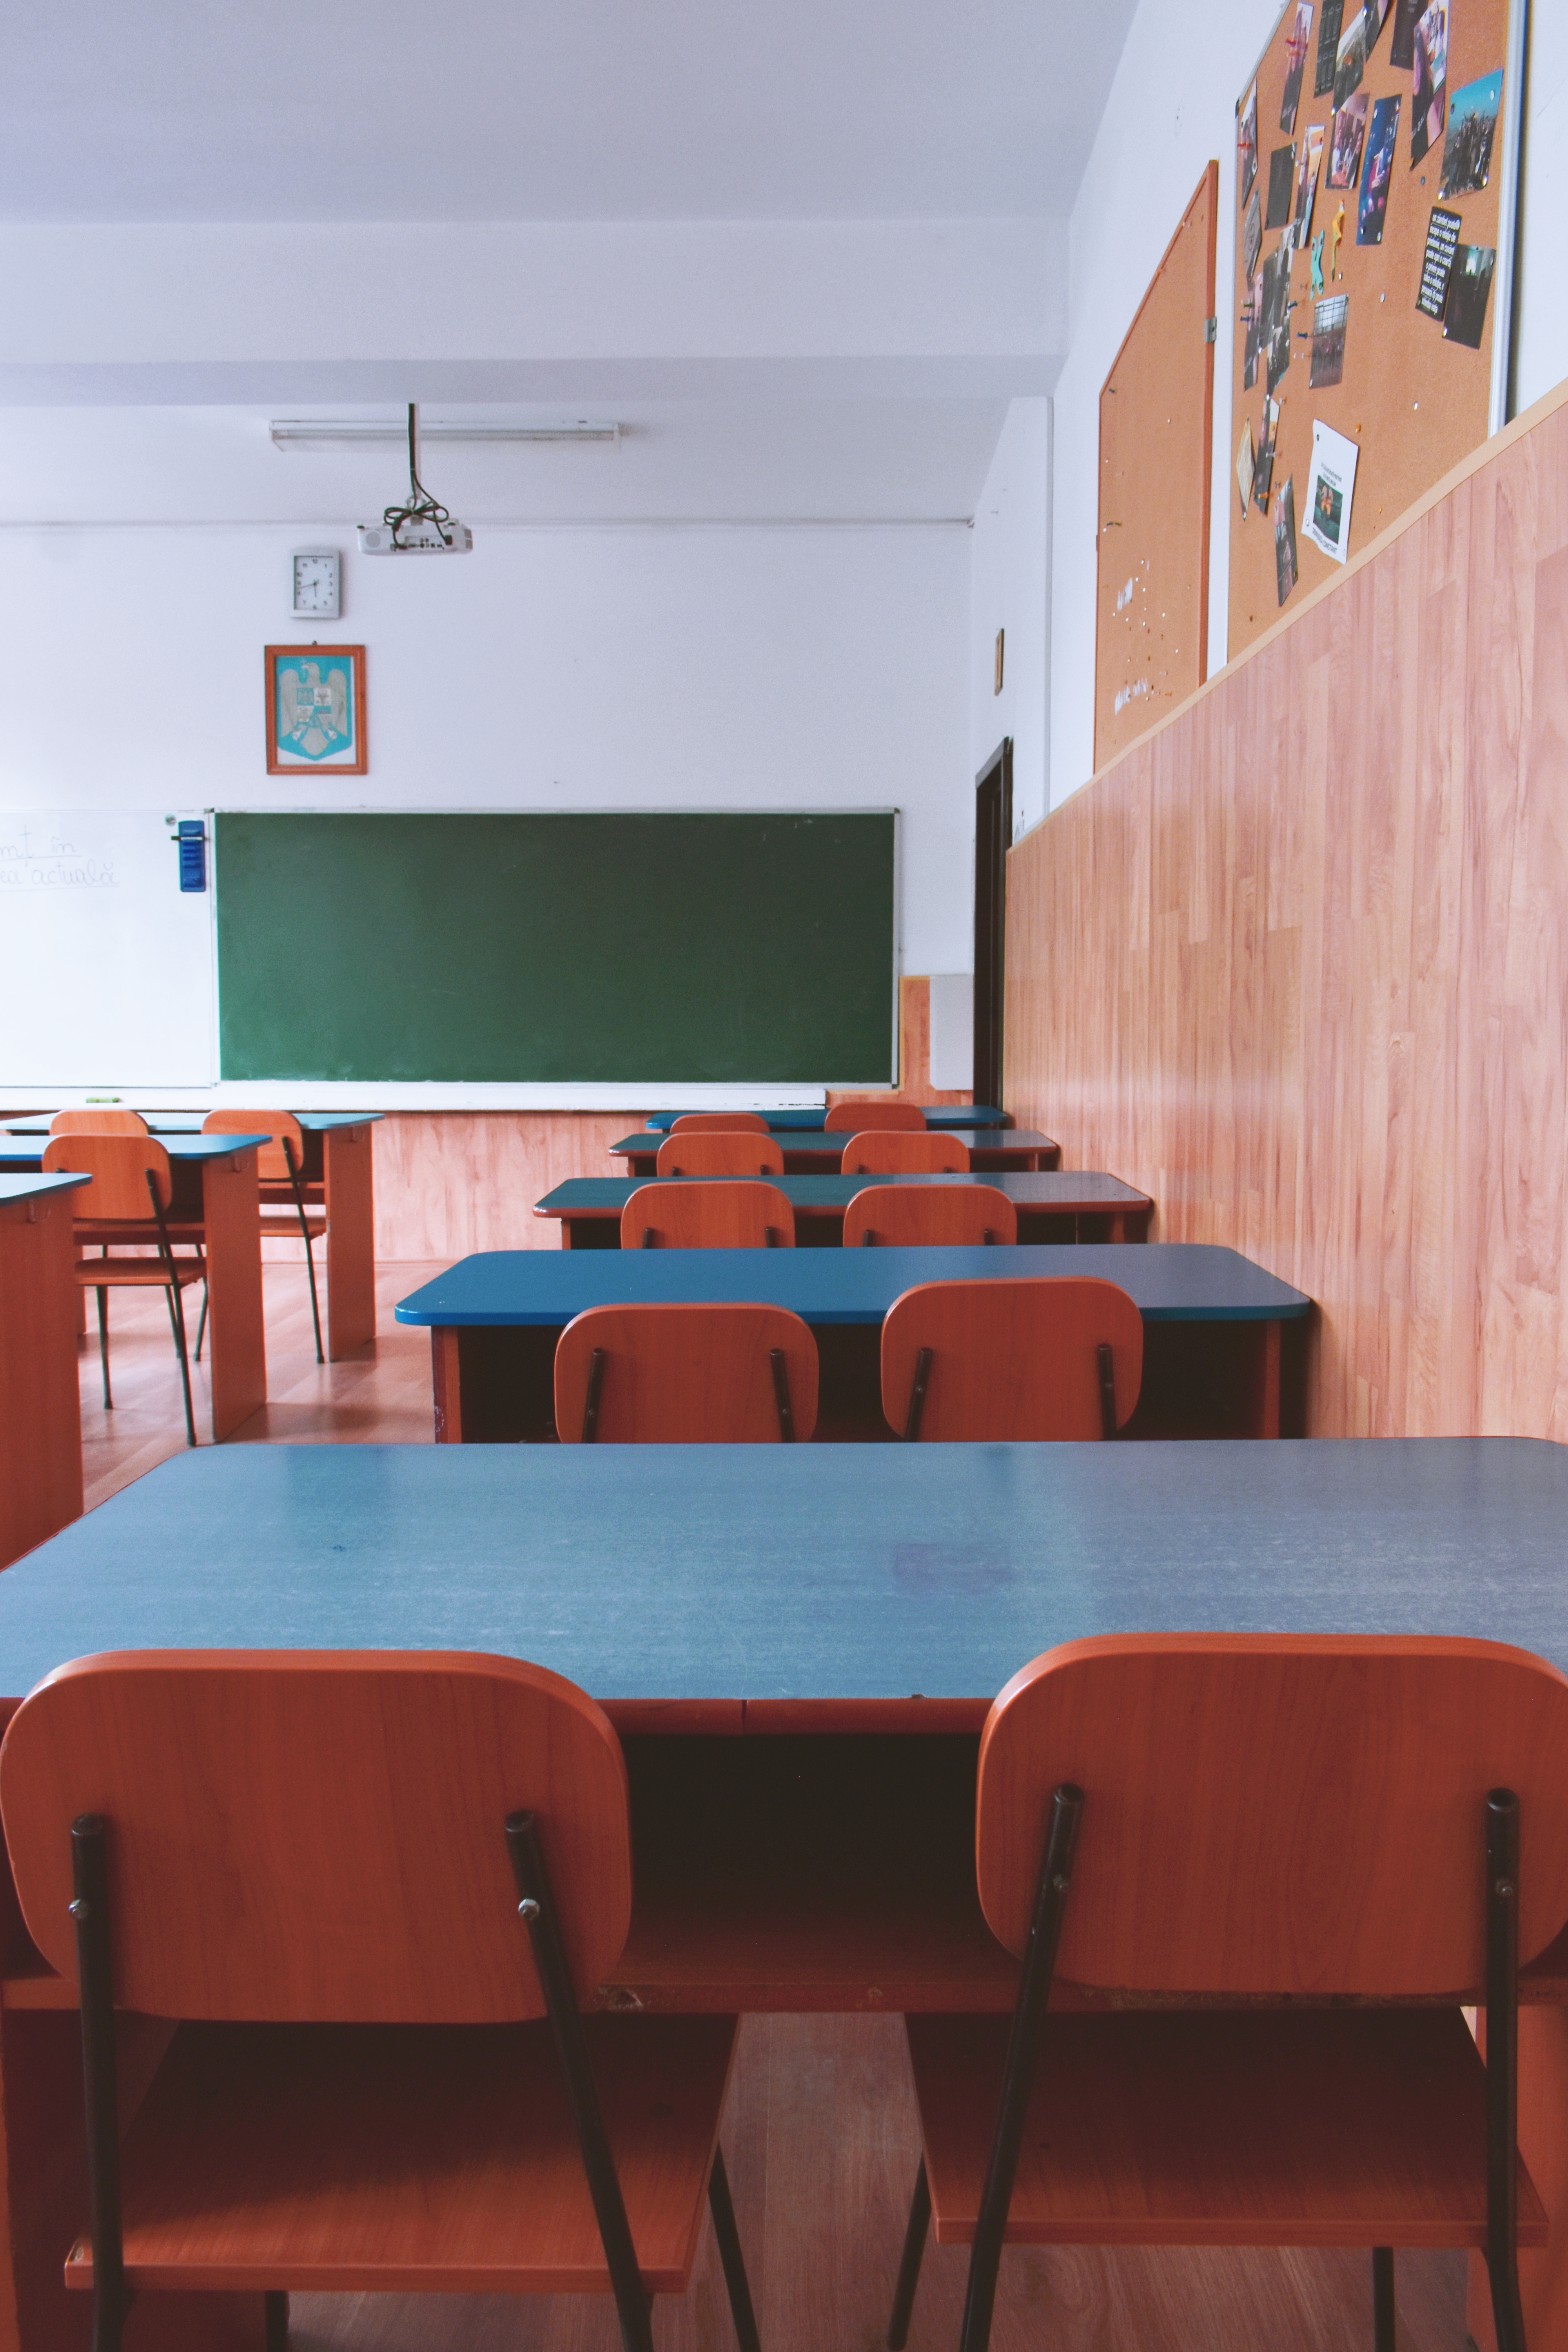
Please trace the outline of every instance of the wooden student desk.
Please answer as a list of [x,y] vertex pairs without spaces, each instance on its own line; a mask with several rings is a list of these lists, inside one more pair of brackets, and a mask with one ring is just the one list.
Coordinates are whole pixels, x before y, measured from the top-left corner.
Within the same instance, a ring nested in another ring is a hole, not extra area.
[[[210,1310],[206,1350],[209,1363],[212,1438],[216,1444],[229,1435],[266,1402],[266,1372],[256,1146],[265,1136],[194,1134],[172,1131],[157,1137],[170,1157],[173,1189],[172,1217],[199,1218],[204,1227]],[[43,1157],[44,1142],[14,1135],[0,1138],[0,1171],[37,1173]]]
[[66,1173],[0,1176],[0,1570],[80,1515],[83,1507],[72,1195],[90,1183],[90,1178]]
[[1204,1244],[1083,1244],[983,1248],[507,1252],[468,1256],[396,1306],[398,1322],[431,1328],[436,1432],[439,1442],[510,1442],[552,1433],[552,1355],[560,1328],[588,1307],[644,1301],[764,1301],[792,1309],[814,1328],[823,1365],[819,1433],[890,1437],[879,1411],[879,1328],[893,1301],[915,1284],[942,1279],[1091,1276],[1115,1282],[1133,1297],[1145,1321],[1144,1392],[1130,1432],[1275,1436],[1294,1423],[1282,1410],[1282,1324],[1302,1325],[1311,1300],[1231,1250]]
[[[293,1112],[304,1132],[304,1179],[326,1213],[326,1344],[329,1360],[337,1361],[374,1339],[375,1331],[373,1130],[382,1113]],[[199,1135],[204,1113],[143,1111],[152,1133],[172,1150],[177,1138]],[[17,1116],[10,1129],[11,1137],[47,1134],[47,1114],[36,1128]],[[6,1139],[0,1137],[0,1159]]]
[[[970,1126],[947,1129],[970,1150],[971,1171],[1055,1169],[1060,1164],[1060,1147],[1054,1139],[1032,1130]],[[785,1172],[795,1174],[834,1173],[840,1168],[844,1148],[851,1140],[852,1130],[832,1134],[805,1130],[779,1130],[773,1138],[783,1150]],[[611,1157],[625,1159],[629,1176],[653,1177],[659,1148],[666,1137],[646,1129],[609,1146]]]
[[[1109,1174],[1092,1171],[1021,1173],[995,1171],[981,1180],[1005,1193],[1017,1207],[1019,1242],[1089,1239],[1111,1241],[1143,1240],[1153,1204],[1150,1198]],[[647,1181],[725,1182],[733,1179],[575,1178],[563,1181],[534,1204],[535,1216],[559,1220],[563,1248],[619,1247],[619,1217],[626,1201]],[[795,1212],[796,1245],[841,1244],[845,1210],[860,1191],[883,1184],[924,1187],[966,1183],[976,1180],[954,1174],[900,1174],[877,1177],[826,1174],[768,1179],[786,1195]]]
[[[1562,1574],[1568,1447],[1489,1439],[1117,1447],[937,1445],[910,1449],[242,1447],[167,1462],[0,1577],[0,1687],[12,1701],[65,1657],[121,1647],[451,1648],[529,1657],[570,1676],[601,1699],[626,1742],[637,1869],[632,1931],[600,2004],[683,2011],[1003,2010],[1013,2000],[1015,1967],[984,1929],[973,1885],[973,1791],[978,1731],[992,1696],[1019,1665],[1051,1644],[1100,1633],[1215,1629],[1455,1634],[1517,1642],[1568,1668],[1568,1586]],[[62,2256],[83,2213],[75,1989],[44,1969],[11,1906],[0,1975],[0,2093],[7,2138],[0,2253],[0,2342],[38,2352],[81,2345],[81,2303],[60,2286]],[[1521,2141],[1551,2127],[1529,2058],[1535,2006],[1524,2017]],[[1557,1948],[1525,1974],[1527,2004],[1568,2002],[1568,1975]],[[139,2320],[155,2344],[158,2298],[146,2298]]]
[[[922,1113],[928,1129],[1009,1128],[1013,1124],[1010,1116],[995,1107],[967,1105],[922,1106]],[[770,1132],[782,1136],[795,1131],[823,1131],[827,1112],[826,1107],[795,1109],[771,1109],[759,1114],[766,1118]],[[674,1110],[648,1114],[644,1124],[649,1129],[667,1133],[682,1114]],[[864,1124],[868,1128],[876,1126],[876,1104],[864,1105],[867,1115]]]

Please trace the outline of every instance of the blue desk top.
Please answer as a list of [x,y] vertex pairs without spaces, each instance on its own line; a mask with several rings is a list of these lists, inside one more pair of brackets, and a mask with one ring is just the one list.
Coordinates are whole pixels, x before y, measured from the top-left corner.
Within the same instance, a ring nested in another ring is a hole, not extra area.
[[91,1184],[91,1176],[60,1171],[46,1175],[0,1174],[0,1204],[27,1200]]
[[[153,1139],[161,1144],[171,1160],[197,1161],[226,1157],[270,1140],[267,1134],[195,1134],[172,1131],[155,1133]],[[18,1169],[40,1167],[47,1137],[29,1143],[14,1137],[0,1137],[0,1168]]]
[[[1057,1149],[1055,1140],[1038,1132],[1008,1128],[967,1126],[943,1129],[973,1151],[1025,1153]],[[818,1154],[829,1165],[840,1159],[845,1147],[852,1139],[852,1130],[831,1134],[806,1129],[779,1130],[773,1138],[788,1154]],[[608,1146],[611,1156],[654,1156],[665,1138],[647,1127]]]
[[396,1320],[416,1326],[563,1325],[588,1307],[641,1302],[736,1301],[776,1303],[819,1325],[879,1323],[895,1299],[918,1283],[936,1280],[1070,1276],[1112,1280],[1131,1296],[1147,1321],[1259,1321],[1298,1317],[1310,1311],[1310,1299],[1230,1249],[1201,1244],[1021,1244],[1007,1249],[943,1247],[851,1249],[563,1251],[489,1252],[468,1256],[396,1305]]
[[0,1693],[17,1696],[65,1658],[117,1647],[437,1647],[521,1655],[566,1674],[603,1699],[991,1697],[1020,1664],[1056,1643],[1116,1631],[1215,1629],[1468,1635],[1521,1643],[1568,1670],[1568,1448],[1539,1441],[1498,1438],[1091,1445],[472,1447],[245,1445],[197,1450],[163,1464],[0,1575]]
[[[981,1171],[978,1174],[934,1173],[846,1176],[842,1173],[793,1174],[757,1180],[775,1184],[796,1208],[808,1211],[841,1210],[863,1190],[886,1185],[935,1187],[978,1182],[1001,1192],[1021,1208],[1068,1213],[1079,1205],[1110,1209],[1150,1208],[1150,1197],[1102,1171]],[[565,1180],[535,1203],[535,1214],[560,1215],[618,1213],[628,1199],[651,1184],[747,1181],[718,1177],[679,1178],[594,1177]]]
[[[171,1136],[200,1134],[206,1113],[161,1112],[153,1110],[142,1113],[151,1132],[162,1139]],[[378,1112],[349,1113],[293,1112],[300,1127],[310,1131],[326,1131],[379,1121],[385,1115]],[[5,1129],[7,1135],[48,1135],[50,1113],[33,1115],[15,1115]]]
[[[928,1129],[1010,1125],[1009,1115],[991,1106],[922,1106]],[[772,1109],[756,1114],[766,1118],[771,1132],[783,1134],[799,1131],[824,1130],[827,1109],[823,1108]],[[645,1124],[648,1129],[667,1133],[681,1112],[663,1111],[647,1115]],[[875,1126],[875,1105],[867,1105],[867,1126]]]

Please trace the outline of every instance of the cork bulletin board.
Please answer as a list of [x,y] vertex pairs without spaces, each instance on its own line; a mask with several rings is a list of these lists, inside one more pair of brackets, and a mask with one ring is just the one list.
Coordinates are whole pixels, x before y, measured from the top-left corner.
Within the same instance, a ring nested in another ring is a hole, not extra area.
[[1205,676],[1215,346],[1215,233],[1220,167],[1208,163],[1112,365],[1100,394],[1094,764],[1097,770],[1202,684]]
[[1296,593],[1334,574],[1341,558],[1365,544],[1503,421],[1517,147],[1518,21],[1504,0],[1289,0],[1237,106],[1235,174],[1227,199],[1236,206],[1229,626],[1232,656],[1273,624]]

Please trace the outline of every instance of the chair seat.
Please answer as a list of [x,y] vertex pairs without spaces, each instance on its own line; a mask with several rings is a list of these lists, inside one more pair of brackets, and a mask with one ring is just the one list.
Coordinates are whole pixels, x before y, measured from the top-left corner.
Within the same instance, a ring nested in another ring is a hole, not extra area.
[[[92,1257],[77,1261],[75,1271],[76,1283],[82,1288],[152,1286],[169,1286],[170,1274],[162,1258],[151,1255],[138,1258]],[[174,1275],[182,1287],[205,1279],[205,1268],[198,1260],[175,1259]]]
[[[291,1211],[286,1214],[269,1214],[264,1212],[258,1220],[262,1238],[288,1238],[299,1240],[301,1234],[300,1221],[297,1213]],[[325,1216],[307,1212],[305,1223],[312,1239],[321,1238],[328,1229]]]
[[[1458,2009],[1148,2012],[1047,2018],[1005,2234],[1012,2243],[1483,2247],[1486,2235],[1485,2067]],[[907,2020],[938,2242],[972,2243],[998,2103],[1010,2018],[910,2017]],[[1519,2243],[1546,2243],[1545,2210],[1521,2160],[1519,2170]]]
[[[295,1199],[292,1186],[287,1181],[263,1181],[258,1183],[258,1198],[263,1206],[286,1204],[291,1207]],[[307,1207],[323,1205],[325,1201],[325,1187],[323,1181],[303,1181],[300,1190]]]
[[[79,1216],[73,1225],[74,1238],[79,1244],[157,1247],[159,1232],[153,1222],[99,1221]],[[171,1241],[199,1244],[205,1242],[205,1226],[200,1221],[185,1221],[165,1218],[165,1230]]]
[[[134,2289],[550,2293],[608,2290],[608,2272],[547,2021],[507,2028],[182,2025],[127,2137],[123,2162],[125,2280]],[[584,2026],[646,2291],[680,2293],[689,2278],[737,2029],[734,2017],[594,2017]],[[67,2258],[67,2285],[91,2286],[91,2247],[84,2235]]]

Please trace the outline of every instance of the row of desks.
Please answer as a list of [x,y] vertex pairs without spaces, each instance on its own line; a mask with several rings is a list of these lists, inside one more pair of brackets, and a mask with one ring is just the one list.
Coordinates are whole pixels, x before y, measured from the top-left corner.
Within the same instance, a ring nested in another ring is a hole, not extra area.
[[640,1303],[768,1302],[797,1313],[815,1331],[823,1367],[819,1433],[883,1435],[878,1366],[880,1326],[894,1300],[916,1284],[936,1280],[1089,1276],[1117,1282],[1138,1304],[1145,1327],[1144,1398],[1130,1428],[1270,1436],[1280,1434],[1286,1328],[1304,1328],[1311,1300],[1232,1250],[1208,1245],[1020,1244],[1013,1248],[918,1248],[481,1253],[461,1261],[396,1305],[398,1322],[430,1328],[437,1437],[443,1442],[508,1442],[552,1434],[552,1360],[559,1330],[588,1307]]
[[[1060,1146],[1056,1140],[1035,1130],[967,1126],[945,1129],[968,1150],[972,1171],[1031,1171],[1057,1169],[1060,1163]],[[783,1152],[785,1172],[795,1174],[820,1174],[838,1171],[850,1134],[780,1129],[772,1131]],[[658,1150],[667,1138],[662,1132],[648,1129],[618,1139],[609,1147],[611,1156],[625,1160],[629,1175],[647,1178],[655,1174]]]
[[[1007,1195],[1017,1211],[1019,1242],[1061,1239],[1066,1223],[1075,1227],[1070,1238],[1089,1237],[1116,1242],[1144,1239],[1153,1205],[1151,1197],[1100,1171],[990,1172],[979,1180]],[[870,1186],[941,1186],[964,1181],[952,1175],[899,1174],[870,1177],[816,1172],[766,1179],[784,1193],[795,1214],[797,1244],[841,1241],[845,1210],[857,1194]],[[534,1204],[534,1216],[559,1221],[563,1247],[618,1247],[620,1211],[644,1182],[665,1180],[626,1178],[574,1178],[562,1182]],[[666,1181],[719,1182],[735,1180],[713,1177]]]

